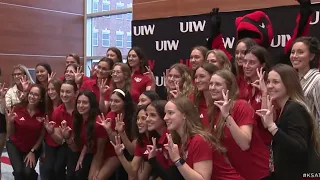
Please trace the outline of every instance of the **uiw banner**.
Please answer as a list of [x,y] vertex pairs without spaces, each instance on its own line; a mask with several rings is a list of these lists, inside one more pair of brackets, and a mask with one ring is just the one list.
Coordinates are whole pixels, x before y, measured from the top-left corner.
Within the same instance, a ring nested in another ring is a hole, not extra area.
[[[200,15],[144,20],[138,20],[132,21],[132,29],[133,35],[132,40],[133,46],[139,46],[144,49],[149,60],[149,64],[153,71],[156,77],[156,81],[158,88],[157,90],[160,95],[163,95],[163,84],[164,86],[163,72],[173,64],[178,62],[183,63],[188,65],[191,48],[198,45],[206,45],[206,41],[210,34],[209,30],[210,23],[208,14],[204,14]],[[261,9],[270,17],[274,30],[274,38],[271,44],[270,53],[277,53],[277,51],[282,51],[286,41],[290,39],[296,24],[296,18],[299,12],[299,6],[288,6],[284,7],[280,7]],[[224,37],[224,46],[233,54],[236,42],[235,35],[235,18],[241,16],[256,10],[249,10],[247,11],[228,12],[222,13],[221,12],[222,20],[221,30]],[[320,31],[319,18],[320,4],[314,4],[313,7],[314,11],[313,18],[311,22],[311,30],[310,35],[318,37],[320,40]]]

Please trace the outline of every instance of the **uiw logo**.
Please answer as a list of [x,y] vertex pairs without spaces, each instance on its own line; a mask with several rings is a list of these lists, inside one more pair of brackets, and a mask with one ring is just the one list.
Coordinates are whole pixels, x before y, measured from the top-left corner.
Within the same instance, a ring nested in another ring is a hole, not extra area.
[[235,39],[235,37],[229,38],[231,37],[227,37],[223,38],[224,47],[227,48],[232,49],[234,45]]
[[285,47],[287,41],[291,39],[291,36],[288,34],[284,34],[282,35],[278,35],[274,37],[271,43],[271,47]]
[[205,27],[206,21],[204,20],[202,21],[196,21],[184,22],[180,22],[180,31],[183,33],[192,32],[196,32],[200,31],[203,32]]
[[156,45],[156,50],[159,51],[168,51],[177,50],[179,45],[179,40],[163,40],[161,41],[155,41]]
[[153,25],[136,26],[133,27],[133,31],[135,36],[151,35],[153,35],[155,27],[154,23]]
[[319,18],[320,14],[319,11],[316,11],[314,14],[316,15],[311,19],[315,19],[309,23],[312,25],[314,25],[318,23],[319,22]]

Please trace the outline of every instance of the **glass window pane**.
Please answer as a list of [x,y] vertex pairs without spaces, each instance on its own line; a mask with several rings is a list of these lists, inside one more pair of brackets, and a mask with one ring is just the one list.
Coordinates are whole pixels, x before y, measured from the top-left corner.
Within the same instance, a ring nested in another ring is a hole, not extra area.
[[[118,15],[112,15],[108,18],[107,16],[92,18],[92,23],[87,25],[91,26],[92,32],[91,36],[91,40],[92,44],[86,48],[91,48],[91,53],[87,54],[87,56],[105,56],[106,50],[110,47],[114,46],[120,49],[123,55],[123,56],[127,55],[128,51],[131,47],[131,21],[124,19],[120,20],[115,17]],[[121,15],[125,16],[128,14],[123,14]],[[91,35],[89,33],[88,37]]]
[[132,0],[87,0],[87,7],[88,5],[87,12],[88,14],[93,13],[105,11],[107,11],[126,8],[132,7]]

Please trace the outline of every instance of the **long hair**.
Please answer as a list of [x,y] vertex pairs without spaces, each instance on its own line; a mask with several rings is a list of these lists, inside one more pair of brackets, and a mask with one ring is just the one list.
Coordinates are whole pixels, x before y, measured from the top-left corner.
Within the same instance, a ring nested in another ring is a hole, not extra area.
[[[39,63],[36,65],[36,69],[38,66],[41,66],[46,69],[46,70],[48,73],[49,74],[53,73],[52,72],[51,66],[47,63]],[[36,78],[36,84],[40,84],[39,80]]]
[[[90,107],[89,114],[88,118],[85,124],[85,129],[87,140],[85,143],[88,147],[92,147],[93,143],[94,143],[93,140],[95,136],[94,128],[96,119],[99,114],[100,114],[98,102],[97,101],[94,93],[88,90],[83,90],[85,91],[80,91],[79,95],[77,97],[77,101],[79,97],[83,95],[87,97],[89,100]],[[81,137],[82,125],[84,122],[83,116],[79,113],[78,109],[76,108],[74,117],[73,126],[74,136],[75,142],[79,147],[81,143]]]
[[308,49],[311,54],[314,54],[314,58],[309,62],[310,69],[317,68],[318,68],[319,64],[320,50],[320,44],[319,40],[315,37],[299,37],[292,43],[292,47],[295,43],[300,42],[301,42],[305,45],[306,45]]
[[[225,90],[229,90],[229,91],[228,95],[231,100],[232,104],[237,99],[238,93],[238,88],[235,77],[234,76],[232,72],[227,70],[220,70],[216,72],[212,75],[217,75],[224,79],[226,83],[227,89]],[[214,136],[220,141],[223,138],[224,134],[224,129],[225,123],[221,115],[219,118],[216,124],[215,125],[216,127],[213,132]],[[218,115],[220,111],[216,106],[212,104],[208,108],[208,117],[210,118],[210,122],[212,128],[214,123],[214,122]]]
[[222,63],[222,69],[232,70],[231,69],[231,63],[228,57],[225,53],[224,51],[217,49],[212,49],[214,50],[209,50],[206,55],[206,59],[205,57],[206,61],[207,59],[210,54],[214,54],[215,55],[217,60],[218,60],[221,65]]
[[[57,98],[59,99],[59,103],[57,104],[61,104],[60,94],[60,90],[61,88],[62,82],[61,80],[57,78],[55,78],[51,79],[48,83],[48,87],[50,83],[51,84],[53,85],[55,90],[57,94]],[[49,115],[51,115],[53,111],[53,102],[47,93],[46,97],[46,101],[45,99],[46,105],[46,113]]]
[[[165,127],[166,125],[166,124],[164,120],[165,114],[165,106],[167,102],[166,100],[157,100],[153,101],[146,107],[151,106],[154,108],[155,108],[157,114],[161,119],[161,121],[162,119]],[[155,130],[150,132],[149,133],[149,141],[152,142],[151,139],[153,137],[158,139],[162,135],[159,135]],[[161,147],[158,143],[157,146],[158,148],[162,148]]]
[[[143,141],[144,134],[139,133],[137,122],[138,118],[138,115],[140,111],[145,111],[146,113],[146,110],[147,106],[143,105],[137,107],[135,115],[132,120],[134,122],[136,122],[134,126],[133,124],[134,129],[133,127],[133,132],[135,135],[136,138],[137,136],[137,142],[140,146],[144,146],[145,145]],[[146,134],[148,134],[147,132]]]
[[110,69],[109,70],[108,77],[106,78],[111,79],[112,78],[111,73],[111,71],[114,65],[114,61],[112,59],[105,57],[103,57],[103,59],[102,57],[98,63],[99,65],[100,62],[104,62],[107,63]]
[[135,112],[136,106],[132,99],[131,95],[129,91],[124,91],[125,95],[125,96],[121,93],[117,91],[113,91],[111,95],[114,94],[121,98],[124,103],[124,115],[125,131],[129,138],[130,139],[132,140],[133,139],[135,135],[134,133],[134,129],[135,121],[132,121],[132,117],[134,116]]
[[257,58],[261,65],[265,64],[263,68],[266,73],[264,74],[267,74],[270,70],[271,66],[272,67],[270,54],[269,53],[264,47],[258,45],[254,45],[245,51],[245,55],[250,53],[257,57]]
[[180,137],[175,130],[173,133],[172,131],[173,139],[177,144],[181,144],[181,151],[182,157],[186,158],[187,146],[186,148],[187,139],[196,135],[198,135],[202,136],[205,140],[207,142],[219,151],[223,152],[224,148],[220,145],[219,141],[215,138],[209,130],[206,130],[201,122],[199,113],[197,109],[193,104],[189,98],[185,97],[180,97],[170,100],[185,117],[185,122],[183,128],[184,136]]
[[170,67],[169,72],[173,69],[177,70],[180,73],[182,81],[182,85],[180,85],[180,87],[181,95],[184,96],[188,97],[192,92],[193,90],[193,83],[190,69],[185,65],[184,64],[176,63]]
[[290,99],[304,107],[308,113],[310,118],[307,120],[309,120],[311,125],[312,125],[311,140],[317,152],[320,153],[320,138],[317,124],[313,114],[312,113],[305,98],[302,88],[299,81],[299,77],[297,71],[292,67],[288,65],[282,64],[278,64],[272,68],[272,72],[273,71],[277,72],[280,76],[283,83],[286,89],[286,92]]
[[[40,100],[36,108],[38,110],[42,113],[45,113],[45,101],[46,91],[44,87],[42,85],[38,84],[32,84],[31,88],[30,89],[30,90],[35,87],[39,89],[40,91]],[[28,92],[26,96],[23,98],[19,104],[16,105],[22,107],[27,107],[28,103],[29,103],[28,101],[28,97],[30,92]]]
[[[25,65],[18,64],[18,65],[13,67],[12,74],[15,70],[19,70],[27,77],[27,81],[28,81],[33,84],[34,84],[34,80],[33,80],[31,75],[27,67],[23,66]],[[12,77],[12,81],[11,86],[13,86],[16,84],[13,84],[13,75]]]
[[[142,48],[135,46],[137,47],[133,47],[128,51],[128,55],[129,57],[129,53],[132,51],[134,51],[137,55],[139,59],[140,62],[139,65],[140,72],[143,73],[147,72],[146,66],[148,66],[147,58],[145,53]],[[128,57],[127,60],[127,64],[129,65],[128,61]],[[131,70],[131,67],[130,68]]]
[[112,87],[121,89],[126,92],[130,92],[131,88],[131,70],[129,66],[127,65],[129,64],[123,63],[115,63],[113,67],[114,70],[114,67],[119,66],[120,66],[121,71],[122,71],[124,76],[125,86],[123,87],[117,87],[114,81],[112,81]]
[[[194,70],[196,71],[201,68],[205,70],[209,74],[210,78],[211,78],[211,77],[218,69],[215,65],[207,62],[203,64],[196,68],[198,69]],[[203,98],[204,98],[203,92],[200,92],[196,86],[194,89],[194,102],[197,108],[198,107],[200,106],[200,99]],[[210,82],[210,79],[209,80]]]
[[[250,49],[253,46],[258,44],[252,39],[250,38],[245,38],[238,40],[238,42],[236,44],[236,46],[240,43],[242,42],[243,43],[246,45],[246,49]],[[237,78],[240,78],[238,77],[243,75],[243,68],[238,66],[237,62],[235,61],[237,61],[235,58],[234,62],[233,66],[234,66],[232,70]]]
[[160,100],[160,98],[158,94],[154,91],[150,90],[147,90],[141,93],[148,97],[151,101],[151,102],[156,100]]
[[107,52],[111,51],[115,53],[117,57],[117,60],[113,63],[122,62],[122,54],[120,50],[118,48],[114,47],[109,47],[107,50]]

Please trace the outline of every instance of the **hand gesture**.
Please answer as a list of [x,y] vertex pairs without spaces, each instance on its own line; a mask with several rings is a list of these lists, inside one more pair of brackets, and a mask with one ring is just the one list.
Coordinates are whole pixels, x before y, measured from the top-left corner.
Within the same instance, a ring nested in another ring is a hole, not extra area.
[[168,144],[165,144],[164,146],[168,151],[170,158],[173,161],[171,162],[175,162],[179,159],[180,159],[179,149],[178,145],[173,143],[172,137],[170,133],[169,135],[168,132],[166,135],[168,140]]
[[90,72],[90,76],[95,76],[97,71],[96,70],[96,65],[94,65],[92,69],[89,65],[88,68]]
[[50,133],[50,135],[54,133],[54,128],[56,123],[54,121],[50,121],[49,123],[49,119],[47,115],[46,116],[46,117],[44,121],[44,126],[48,133],[49,135]]
[[220,31],[221,21],[221,16],[219,12],[219,8],[213,8],[211,12],[210,13],[210,17],[212,29],[212,31],[216,31],[218,32]]
[[75,72],[73,70],[73,72],[75,79],[76,84],[81,84],[81,81],[84,74],[82,71],[82,66],[79,67],[78,66]]
[[31,152],[30,151],[24,159],[24,161],[27,167],[34,168],[36,165],[35,157],[34,153]]
[[274,107],[274,105],[272,105],[272,99],[268,94],[267,99],[267,109],[261,109],[256,111],[256,114],[260,116],[262,120],[262,122],[265,126],[265,127],[269,128],[273,125],[274,121],[273,111]]
[[149,66],[145,66],[145,68],[146,68],[148,72],[145,72],[144,75],[148,75],[150,79],[154,84],[156,81],[154,74],[150,68]]
[[168,84],[168,79],[169,69],[166,69],[166,72],[163,72],[164,82],[164,83],[165,88]]
[[121,143],[121,139],[119,135],[118,135],[116,136],[115,137],[115,145],[111,140],[110,142],[113,146],[116,154],[119,156],[123,154],[123,151],[125,148],[124,144]]
[[6,117],[8,122],[10,123],[14,123],[15,119],[17,116],[17,115],[14,111],[14,107],[11,109],[6,109]]
[[107,84],[108,79],[102,79],[100,83],[99,84],[100,95],[102,96],[106,93],[109,88],[110,88]]
[[68,139],[70,138],[72,129],[68,126],[67,127],[67,123],[64,119],[61,123],[61,126],[59,127],[62,133],[62,135],[64,139]]
[[150,159],[156,156],[157,147],[156,142],[156,138],[154,137],[152,137],[152,145],[147,145],[147,149],[149,153],[148,158],[149,159]]
[[111,129],[112,124],[111,121],[113,121],[109,118],[106,119],[103,113],[100,113],[102,114],[98,116],[100,120],[99,122],[96,122],[107,130],[105,131],[110,131]]
[[125,124],[123,120],[123,117],[124,119],[122,112],[121,114],[117,114],[117,117],[115,119],[116,123],[115,130],[119,132],[117,133],[121,133],[124,132],[125,128]]
[[267,94],[267,89],[266,84],[264,78],[265,74],[265,70],[264,72],[262,66],[259,70],[257,67],[256,72],[257,70],[257,74],[259,78],[259,79],[250,84],[254,87],[258,89],[263,93],[261,94]]
[[225,91],[223,88],[222,93],[223,97],[223,101],[214,101],[214,105],[218,107],[220,109],[221,115],[224,119],[225,118],[229,115],[231,107],[231,98],[230,100],[228,96],[229,91],[228,89],[225,93]]
[[83,155],[80,155],[78,160],[77,163],[75,170],[76,171],[77,171],[82,168],[82,164],[84,157]]
[[174,97],[172,98],[176,98],[181,95],[180,87],[179,86],[179,82],[178,81],[174,82],[175,84],[175,90],[170,90],[170,94]]
[[6,94],[8,90],[8,88],[5,88],[5,83],[0,83],[0,99],[5,97]]
[[29,90],[29,86],[31,85],[30,81],[27,80],[27,76],[25,74],[20,80],[21,86],[22,84],[23,92],[27,92]]
[[55,77],[56,73],[54,72],[50,73],[52,74],[48,74],[48,82],[49,82]]

